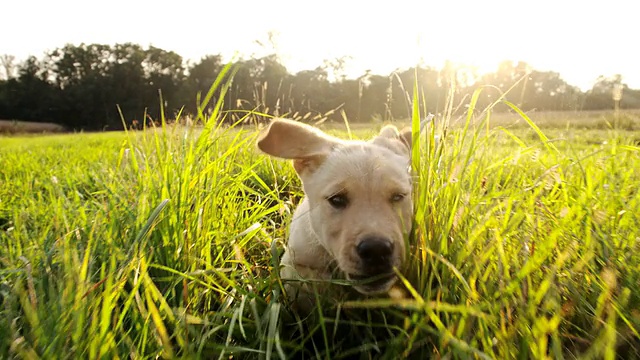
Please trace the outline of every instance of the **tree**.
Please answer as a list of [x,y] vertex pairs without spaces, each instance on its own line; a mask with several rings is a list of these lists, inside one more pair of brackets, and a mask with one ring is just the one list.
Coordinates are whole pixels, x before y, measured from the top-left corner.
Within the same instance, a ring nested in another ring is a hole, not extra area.
[[1,68],[0,75],[0,80],[6,80],[11,79],[15,77],[15,72],[16,68],[15,63],[15,56],[6,54],[0,56],[0,64]]
[[[153,102],[159,103],[160,99],[158,95],[161,92],[165,109],[175,112],[184,105],[178,103],[179,95],[178,93],[185,78],[185,71],[182,57],[175,52],[169,51],[154,47],[150,47],[145,53],[144,59],[141,64],[144,71],[144,77],[146,81],[145,98],[147,106],[151,109]],[[160,117],[159,111],[154,113],[156,118]]]
[[18,67],[18,77],[9,79],[3,85],[4,90],[0,92],[3,105],[0,106],[4,113],[0,113],[0,118],[15,119],[40,122],[52,122],[57,119],[56,112],[56,98],[55,89],[48,81],[48,71],[46,71],[44,64],[32,56],[28,58],[25,62]]
[[568,110],[575,110],[579,107],[580,97],[580,93],[579,89],[566,83],[557,72],[548,72],[532,71],[522,84],[519,103],[523,110],[541,109],[557,111]]
[[304,70],[293,75],[288,89],[284,90],[284,96],[285,112],[292,114],[298,112],[304,114],[310,113],[315,114],[322,113],[324,109],[330,108],[329,99],[330,88],[331,84],[328,80],[328,76],[327,72],[324,68],[318,67],[313,70]]
[[612,91],[615,85],[620,85],[624,86],[622,83],[622,79],[621,75],[617,74],[611,77],[599,76],[590,90],[586,92],[584,99],[583,106],[583,110],[608,109],[612,109],[614,104],[612,97]]
[[358,118],[365,121],[374,119],[387,120],[391,119],[390,99],[391,91],[391,80],[389,76],[372,75],[369,71],[359,79],[360,83],[360,94],[358,114]]
[[155,120],[161,116],[159,91],[161,90],[164,109],[172,117],[182,106],[181,95],[185,74],[182,58],[178,54],[153,47],[146,50],[135,44],[127,43],[113,46],[98,44],[67,45],[50,53],[51,66],[55,71],[54,81],[62,95],[60,101],[61,115],[72,128],[97,129],[103,128],[116,129],[122,128],[123,116],[125,121],[140,120],[145,121],[147,116]]
[[[187,69],[188,74],[184,82],[182,90],[182,103],[186,105],[186,110],[192,114],[196,114],[201,103],[195,103],[200,99],[202,101],[216,79],[221,72],[224,66],[220,55],[209,55],[204,57],[197,63]],[[213,99],[208,103],[203,111],[211,110],[215,104],[219,96],[219,91]]]
[[413,97],[414,84],[417,84],[419,90],[424,96],[421,100],[421,105],[425,105],[429,112],[436,113],[444,110],[447,88],[442,86],[441,79],[441,75],[439,71],[430,67],[417,67],[394,73],[391,77],[391,98],[389,104],[391,111],[391,116],[396,119],[404,119],[411,118]]

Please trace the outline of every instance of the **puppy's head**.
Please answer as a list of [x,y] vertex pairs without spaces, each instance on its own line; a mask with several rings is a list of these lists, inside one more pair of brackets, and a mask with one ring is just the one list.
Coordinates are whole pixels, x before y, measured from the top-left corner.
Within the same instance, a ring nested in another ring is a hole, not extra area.
[[258,139],[258,147],[269,155],[293,160],[293,166],[301,179],[310,207],[311,228],[323,246],[334,258],[340,269],[350,279],[359,281],[355,287],[360,293],[371,294],[385,292],[394,284],[396,278],[393,268],[401,266],[405,252],[405,237],[411,228],[412,204],[412,184],[409,170],[411,135],[410,130],[400,132],[393,126],[384,127],[378,136],[367,142],[341,140],[328,135],[313,127],[289,120],[276,119]]

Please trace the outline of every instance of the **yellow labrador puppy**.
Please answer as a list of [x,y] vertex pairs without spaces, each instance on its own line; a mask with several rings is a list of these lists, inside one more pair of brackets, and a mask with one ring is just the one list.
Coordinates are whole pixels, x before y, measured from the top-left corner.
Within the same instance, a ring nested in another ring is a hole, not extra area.
[[[305,196],[293,215],[288,243],[282,259],[281,277],[285,280],[330,280],[338,269],[346,279],[355,281],[354,289],[363,294],[377,294],[387,292],[397,280],[393,267],[400,268],[405,256],[405,238],[412,227],[412,180],[410,172],[411,130],[399,131],[393,126],[389,125],[383,128],[378,136],[368,141],[342,140],[331,136],[311,126],[290,120],[275,119],[259,137],[257,145],[264,153],[275,157],[293,160],[293,165],[302,182]],[[298,282],[286,282],[287,294],[301,310],[309,310],[314,303],[314,294],[309,284]]]

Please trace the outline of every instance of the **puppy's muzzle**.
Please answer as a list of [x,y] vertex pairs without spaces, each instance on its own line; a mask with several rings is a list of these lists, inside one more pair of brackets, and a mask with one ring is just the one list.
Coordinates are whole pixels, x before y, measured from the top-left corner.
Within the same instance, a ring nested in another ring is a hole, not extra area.
[[360,282],[354,287],[362,293],[376,293],[386,291],[396,281],[396,276],[393,271],[394,261],[394,246],[393,242],[386,238],[377,236],[367,236],[360,241],[356,247],[356,252],[360,259],[360,274],[349,274],[349,278]]

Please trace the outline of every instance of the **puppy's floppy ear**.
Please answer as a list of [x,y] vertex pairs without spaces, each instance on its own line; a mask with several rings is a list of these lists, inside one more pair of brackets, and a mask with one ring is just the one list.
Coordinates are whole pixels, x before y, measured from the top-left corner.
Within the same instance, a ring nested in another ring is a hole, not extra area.
[[[371,141],[374,143],[386,147],[395,152],[401,155],[409,156],[410,158],[413,143],[412,128],[408,126],[399,132],[396,127],[392,125],[387,125],[381,129],[380,134]],[[435,115],[429,114],[425,119],[420,122],[419,130],[421,133],[433,119]]]
[[399,132],[395,126],[391,125],[386,125],[381,130],[378,136],[377,136],[371,140],[374,144],[385,147],[398,154],[406,157],[410,157],[411,151],[411,128],[408,129],[408,134],[406,134],[407,130]]
[[306,171],[311,171],[322,163],[328,154],[332,151],[333,147],[341,143],[339,139],[330,136],[316,128],[299,122],[285,119],[274,119],[263,133],[259,137],[257,143],[258,148],[265,153],[272,156],[287,159],[292,159],[296,171],[300,174]]
[[403,143],[409,150],[410,153],[413,145],[412,131],[411,127],[406,127],[399,133],[399,137],[400,139]]

